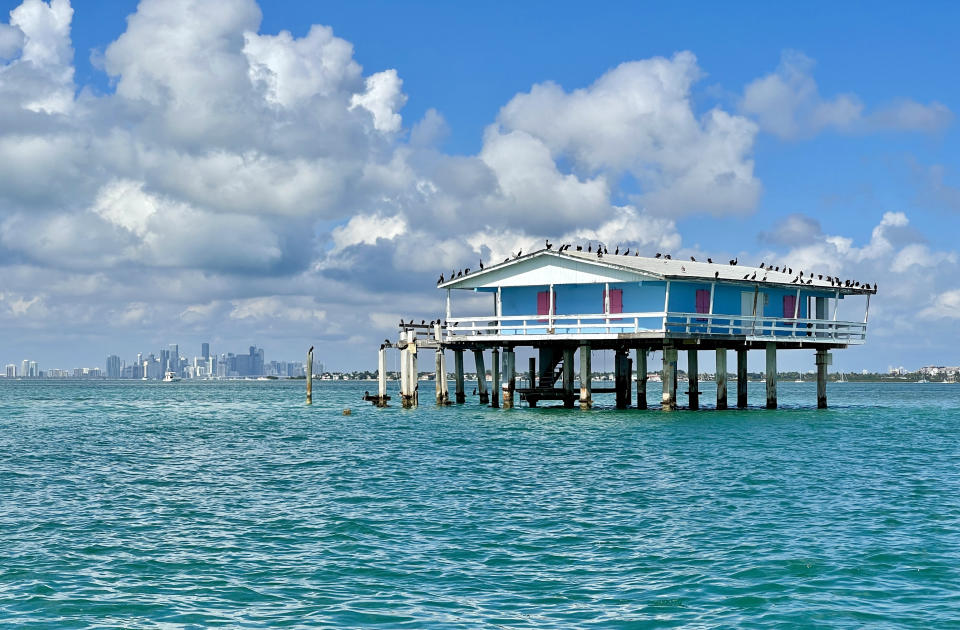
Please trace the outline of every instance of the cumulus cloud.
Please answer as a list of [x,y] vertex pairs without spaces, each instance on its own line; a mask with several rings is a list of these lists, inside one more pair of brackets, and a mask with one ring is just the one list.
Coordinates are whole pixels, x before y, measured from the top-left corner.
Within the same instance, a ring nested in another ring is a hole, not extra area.
[[569,159],[584,173],[632,174],[644,189],[637,202],[654,210],[676,214],[696,212],[726,213],[752,211],[762,186],[754,176],[751,154],[757,126],[751,121],[716,108],[699,117],[694,113],[690,88],[703,75],[692,52],[680,52],[669,59],[657,58],[625,63],[603,75],[589,87],[567,92],[554,83],[537,84],[528,93],[516,95],[500,112],[497,123],[508,132],[524,132],[544,145],[553,157]]
[[740,110],[756,119],[762,130],[786,139],[809,137],[827,129],[845,132],[865,132],[881,130],[917,131],[926,132],[938,131],[949,125],[953,117],[949,109],[937,101],[926,105],[907,99],[885,105],[872,112],[865,113],[865,106],[857,95],[848,93],[827,97],[822,96],[813,75],[814,61],[799,51],[788,50],[783,53],[780,64],[774,72],[754,80],[745,87],[740,103]]

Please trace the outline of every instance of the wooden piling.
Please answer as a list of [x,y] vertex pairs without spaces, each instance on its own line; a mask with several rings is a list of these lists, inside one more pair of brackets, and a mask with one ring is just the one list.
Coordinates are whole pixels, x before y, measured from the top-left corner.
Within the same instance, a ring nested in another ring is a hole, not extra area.
[[717,410],[723,410],[727,409],[727,390],[728,386],[727,369],[727,350],[719,347],[716,351],[716,364],[715,377],[717,389]]
[[647,350],[644,348],[636,348],[637,379],[637,408],[644,410],[648,408],[647,397],[646,391],[648,382],[647,377]]
[[[529,388],[535,388],[537,382],[536,357],[530,357],[528,363],[528,374]],[[532,408],[537,406],[537,401],[535,397],[528,399],[528,405]]]
[[307,353],[307,359],[305,377],[306,375],[306,404],[311,405],[312,403],[312,380],[313,375],[312,371],[313,365],[313,346],[311,346]]
[[514,406],[514,395],[516,387],[515,354],[513,348],[506,348],[503,352],[503,393],[502,391],[503,400],[502,405],[504,409],[512,409]]
[[380,348],[378,355],[378,395],[375,404],[379,407],[386,407],[388,398],[387,395],[387,377],[386,373],[387,369],[386,347],[385,345]]
[[564,407],[568,408],[572,408],[574,404],[574,347],[563,347],[563,365],[562,382],[564,393]]
[[825,349],[818,349],[815,356],[817,375],[817,408],[822,409],[827,408],[827,391],[826,387],[827,381],[827,373],[829,362],[829,352]]
[[464,370],[463,361],[463,351],[459,349],[454,351],[455,369],[455,400],[456,404],[465,404]]
[[592,385],[591,381],[592,377],[591,367],[591,348],[589,344],[581,344],[580,349],[580,408],[584,410],[592,408],[592,397],[591,393]]
[[777,382],[776,343],[769,341],[766,345],[766,372],[765,376],[766,384],[766,409],[777,409],[777,393],[776,388]]
[[747,348],[737,348],[737,408],[746,408],[748,399]]
[[500,352],[498,348],[494,347],[491,352],[492,357],[491,361],[492,365],[491,407],[496,408],[500,407],[499,399],[501,390],[500,375]]
[[688,351],[688,368],[687,372],[688,378],[688,404],[690,410],[699,410],[699,379],[698,352],[695,348]]
[[626,349],[616,349],[614,360],[615,376],[615,404],[617,409],[625,409],[629,407],[630,397],[630,373],[629,358]]
[[676,386],[676,381],[677,361],[678,351],[673,348],[664,348],[663,353],[663,361],[662,384],[663,389],[662,400],[662,409],[665,411],[671,411],[677,409]]
[[478,382],[478,386],[479,402],[482,404],[489,404],[489,399],[486,381],[486,374],[482,349],[474,349],[475,366]]

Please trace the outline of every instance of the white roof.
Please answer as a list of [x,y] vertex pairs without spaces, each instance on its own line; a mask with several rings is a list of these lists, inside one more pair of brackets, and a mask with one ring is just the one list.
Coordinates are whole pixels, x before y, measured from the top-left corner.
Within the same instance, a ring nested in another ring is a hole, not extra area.
[[[709,282],[718,281],[741,284],[799,288],[799,269],[793,269],[794,274],[755,267],[698,261],[605,254],[601,257],[594,253],[567,250],[563,252],[542,249],[526,255],[486,267],[481,271],[473,271],[466,276],[448,279],[437,287],[467,289],[490,285],[491,276],[502,276],[506,268],[546,256],[572,260],[605,269],[631,272],[636,275],[638,280],[654,278],[659,279],[700,280]],[[832,285],[826,277],[821,280],[804,269],[803,287],[839,291],[843,294],[859,294],[874,293],[875,289],[868,290],[861,287],[839,287]]]

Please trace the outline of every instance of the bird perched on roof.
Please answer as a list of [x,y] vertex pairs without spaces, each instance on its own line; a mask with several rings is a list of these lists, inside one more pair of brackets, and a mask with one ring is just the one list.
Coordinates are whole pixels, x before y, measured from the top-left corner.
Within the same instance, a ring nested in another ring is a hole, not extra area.
[[757,275],[755,271],[752,275],[751,280],[756,280]]
[[661,253],[659,252],[657,252],[655,256],[656,259],[660,259],[661,257]]
[[822,274],[818,274],[817,278],[818,280],[822,280],[823,279],[823,275]]
[[457,279],[458,278],[462,277],[462,271],[459,271],[456,275]]
[[588,253],[592,252],[592,243],[589,243],[588,246],[587,251]]
[[545,238],[545,245],[548,250],[552,249],[552,245],[547,238],[546,240]]
[[582,251],[582,245],[577,245],[576,247],[576,251]]
[[623,255],[628,256],[630,253],[630,248],[627,248]]
[[484,265],[482,259],[479,262],[479,267],[481,271],[484,269]]
[[719,273],[717,270],[714,277],[717,278],[719,277]]
[[708,258],[707,261],[707,262],[711,264],[713,263],[712,258]]
[[696,262],[696,260],[694,256],[690,256],[690,260],[694,262]]
[[619,255],[619,247],[618,245],[615,249],[615,251],[614,255]]
[[442,273],[437,281],[437,284],[440,284],[444,282],[444,277]]
[[813,280],[812,276],[811,279],[810,277],[806,283],[808,285],[812,284]]
[[736,266],[738,263],[738,258],[734,258],[736,259],[731,259],[729,262],[730,265]]
[[759,266],[760,270],[761,269],[765,268],[765,263],[763,262],[761,262]]
[[517,252],[516,257],[517,258],[519,258],[522,254],[522,250],[521,250]]
[[748,273],[744,275],[743,279],[749,279],[749,275],[751,274]]
[[597,251],[597,257],[602,259],[603,253],[599,248]]
[[667,254],[663,257],[668,260],[672,259],[671,258],[671,255],[669,254]]

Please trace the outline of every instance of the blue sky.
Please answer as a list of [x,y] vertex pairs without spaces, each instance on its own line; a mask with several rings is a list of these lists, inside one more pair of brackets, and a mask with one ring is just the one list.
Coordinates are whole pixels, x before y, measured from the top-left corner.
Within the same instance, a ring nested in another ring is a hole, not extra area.
[[[0,37],[0,88],[9,104],[0,117],[0,138],[27,157],[39,145],[61,153],[49,173],[25,171],[0,183],[0,264],[9,265],[0,325],[10,344],[0,362],[18,362],[22,354],[64,367],[94,363],[113,351],[125,357],[175,341],[187,347],[208,339],[222,352],[262,344],[273,358],[299,355],[302,339],[291,331],[320,313],[331,366],[368,367],[363,350],[389,332],[396,313],[432,316],[434,271],[497,253],[515,240],[606,235],[644,248],[719,255],[829,257],[837,269],[881,282],[871,343],[848,354],[857,367],[959,363],[953,330],[960,304],[960,282],[953,277],[960,224],[960,166],[957,155],[955,4],[649,4],[353,2],[343,3],[231,0],[206,13],[201,2],[74,2],[67,23],[54,33],[42,25],[67,3],[0,2],[0,16],[20,11]],[[260,159],[235,209],[211,193],[226,167]],[[646,123],[604,108],[611,90],[625,99],[650,97],[659,103]],[[696,175],[714,161],[738,173],[737,190],[714,191]],[[609,125],[616,137],[618,116],[625,116],[621,143],[598,141],[575,129],[581,119]],[[554,226],[546,192],[565,177],[569,206]],[[552,179],[522,190],[509,180],[513,163]],[[397,263],[425,243],[439,243],[436,265]],[[262,190],[302,190],[276,209],[255,206]],[[606,218],[626,207],[640,228],[620,235]],[[682,83],[675,93],[645,94],[656,72]],[[327,49],[306,47],[314,24],[332,27]],[[335,54],[335,76],[297,74]],[[270,96],[265,71],[294,92]],[[17,28],[38,44],[40,62],[30,59]],[[408,298],[393,293],[412,278],[424,288]],[[716,111],[733,127],[714,134],[709,122]],[[510,202],[528,219],[504,226]],[[489,223],[467,220],[475,208],[486,208]],[[536,120],[535,111],[553,111],[557,124]],[[83,230],[87,243],[64,237],[63,230]],[[142,283],[160,282],[162,289],[138,296]],[[305,168],[294,183],[277,173]],[[683,128],[669,128],[677,114],[690,117]],[[244,85],[248,66],[262,73]],[[281,52],[294,66],[273,65]],[[293,44],[271,36],[289,30]],[[276,134],[246,140],[267,127]],[[549,151],[549,165],[531,156]],[[234,255],[247,243],[254,255]]]

